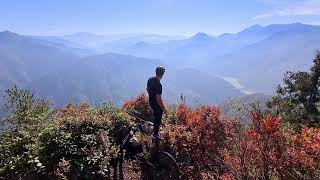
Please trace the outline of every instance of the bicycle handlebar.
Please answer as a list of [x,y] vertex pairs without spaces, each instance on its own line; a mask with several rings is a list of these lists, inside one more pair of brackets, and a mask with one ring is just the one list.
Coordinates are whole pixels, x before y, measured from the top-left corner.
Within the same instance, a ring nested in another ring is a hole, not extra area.
[[123,109],[122,108],[123,111],[131,116],[132,116],[136,119],[140,121],[138,122],[145,122],[143,123],[148,122],[150,121],[147,121],[141,118],[134,114]]

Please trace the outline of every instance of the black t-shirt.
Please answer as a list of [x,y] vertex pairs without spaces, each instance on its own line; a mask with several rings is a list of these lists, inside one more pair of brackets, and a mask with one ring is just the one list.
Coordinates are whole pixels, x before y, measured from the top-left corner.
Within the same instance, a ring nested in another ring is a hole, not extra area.
[[149,96],[149,103],[152,108],[160,108],[160,106],[157,101],[156,95],[161,95],[162,93],[162,86],[160,82],[161,81],[156,78],[156,77],[153,77],[149,78],[149,79],[147,83],[147,89]]

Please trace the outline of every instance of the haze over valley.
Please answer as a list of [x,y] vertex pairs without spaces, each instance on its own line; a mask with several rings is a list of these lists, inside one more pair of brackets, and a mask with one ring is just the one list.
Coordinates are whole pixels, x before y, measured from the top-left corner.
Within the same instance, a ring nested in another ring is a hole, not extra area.
[[305,70],[310,66],[314,53],[320,46],[320,26],[295,23],[293,24],[274,24],[266,26],[254,25],[234,34],[222,34],[218,36],[214,36],[201,32],[190,37],[184,36],[145,34],[136,34],[98,35],[85,32],[59,36],[51,36],[23,35],[8,31],[0,32],[0,91],[15,85],[22,88],[30,88],[44,98],[49,99],[56,105],[63,105],[69,102],[77,103],[87,101],[94,103],[109,101],[120,104],[125,100],[145,91],[146,80],[153,75],[155,66],[163,65],[168,69],[163,81],[165,98],[172,103],[180,102],[180,96],[183,95],[190,104],[216,104],[227,100],[232,97],[243,96],[247,94],[260,93],[272,95],[277,84],[281,83],[282,75],[287,71]]

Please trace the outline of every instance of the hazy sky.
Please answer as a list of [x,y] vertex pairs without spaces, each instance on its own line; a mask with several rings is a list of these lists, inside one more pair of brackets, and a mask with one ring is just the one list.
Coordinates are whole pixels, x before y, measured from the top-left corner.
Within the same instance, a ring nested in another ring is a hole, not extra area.
[[8,30],[23,34],[45,35],[64,34],[76,32],[89,32],[102,34],[109,33],[144,33],[167,34],[179,34],[190,35],[199,32],[204,32],[215,35],[226,32],[237,32],[249,26],[256,24],[266,25],[276,23],[287,23],[300,22],[308,24],[320,24],[320,0],[0,0],[0,31],[4,30]]

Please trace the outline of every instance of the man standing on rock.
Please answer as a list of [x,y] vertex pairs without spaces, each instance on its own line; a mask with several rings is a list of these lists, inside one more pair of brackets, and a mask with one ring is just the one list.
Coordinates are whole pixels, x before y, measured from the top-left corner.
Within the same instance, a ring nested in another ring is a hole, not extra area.
[[160,82],[165,72],[165,68],[161,66],[160,66],[156,68],[156,76],[154,77],[149,78],[147,84],[147,89],[149,96],[149,103],[153,111],[154,121],[154,136],[157,141],[161,140],[160,139],[160,136],[159,131],[161,123],[162,116],[163,114],[167,114],[167,111],[162,100],[162,86]]

